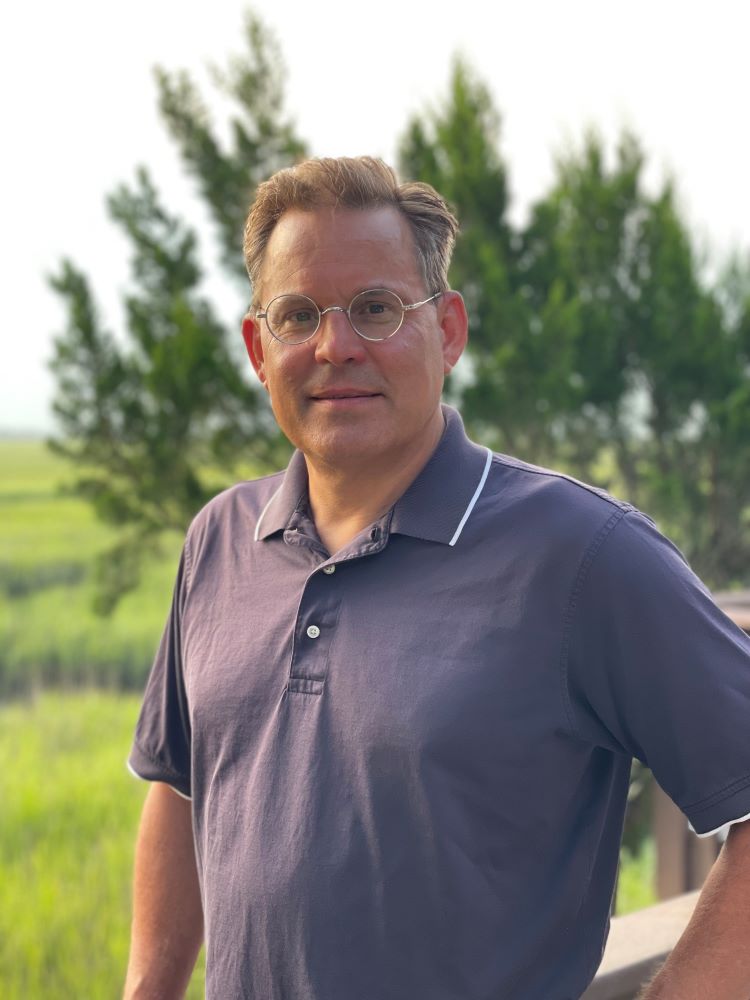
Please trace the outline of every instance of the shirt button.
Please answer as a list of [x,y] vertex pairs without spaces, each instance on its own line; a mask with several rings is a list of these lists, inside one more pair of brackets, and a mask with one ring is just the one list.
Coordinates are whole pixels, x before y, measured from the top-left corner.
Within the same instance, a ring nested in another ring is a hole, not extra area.
[[311,625],[307,628],[306,633],[309,638],[314,639],[318,638],[320,634],[320,628],[315,625]]
[[331,564],[324,567],[323,568],[323,572],[326,574],[330,575],[334,573],[336,569],[335,565]]

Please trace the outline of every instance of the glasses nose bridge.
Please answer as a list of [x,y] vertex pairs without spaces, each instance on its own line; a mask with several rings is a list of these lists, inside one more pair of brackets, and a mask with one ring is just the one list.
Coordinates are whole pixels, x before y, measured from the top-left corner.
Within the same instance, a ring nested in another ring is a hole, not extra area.
[[346,315],[350,327],[357,336],[361,338],[361,336],[352,322],[349,308],[338,305],[332,305],[322,309],[318,309],[320,318],[318,325],[318,332],[323,324],[323,319],[327,313],[338,312]]

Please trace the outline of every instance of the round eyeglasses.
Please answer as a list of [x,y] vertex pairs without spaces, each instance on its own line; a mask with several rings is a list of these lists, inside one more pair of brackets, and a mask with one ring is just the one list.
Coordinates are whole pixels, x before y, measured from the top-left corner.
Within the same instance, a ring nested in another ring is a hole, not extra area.
[[353,329],[359,336],[368,341],[382,341],[390,338],[401,328],[406,313],[432,301],[443,293],[438,292],[426,299],[412,304],[404,304],[397,294],[387,289],[367,289],[355,295],[347,308],[335,305],[321,309],[310,297],[299,294],[283,294],[273,298],[265,309],[256,313],[256,319],[265,319],[270,333],[279,341],[285,344],[297,345],[309,340],[315,335],[325,314],[331,312],[341,312],[346,314]]

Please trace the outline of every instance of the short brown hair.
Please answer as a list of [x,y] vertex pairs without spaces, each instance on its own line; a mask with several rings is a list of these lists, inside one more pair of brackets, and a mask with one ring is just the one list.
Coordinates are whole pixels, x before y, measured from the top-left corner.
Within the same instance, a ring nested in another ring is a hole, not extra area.
[[254,300],[266,247],[275,226],[285,212],[292,209],[311,210],[328,206],[359,209],[393,206],[400,211],[410,226],[428,293],[432,294],[449,289],[447,274],[458,229],[458,221],[444,200],[432,186],[421,182],[400,183],[394,170],[377,157],[309,159],[295,166],[280,170],[259,186],[245,225],[243,246],[246,266],[253,289]]

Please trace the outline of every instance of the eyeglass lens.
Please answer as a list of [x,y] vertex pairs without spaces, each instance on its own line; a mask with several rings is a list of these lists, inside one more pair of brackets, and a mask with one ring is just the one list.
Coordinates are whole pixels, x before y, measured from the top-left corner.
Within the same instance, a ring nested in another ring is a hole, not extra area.
[[[365,290],[354,297],[348,309],[351,324],[358,333],[369,340],[383,340],[393,335],[399,328],[403,320],[404,310],[400,297],[386,289]],[[303,295],[282,295],[272,300],[266,311],[267,324],[274,336],[287,343],[300,343],[312,337],[316,331],[321,317],[320,310],[314,301]]]

